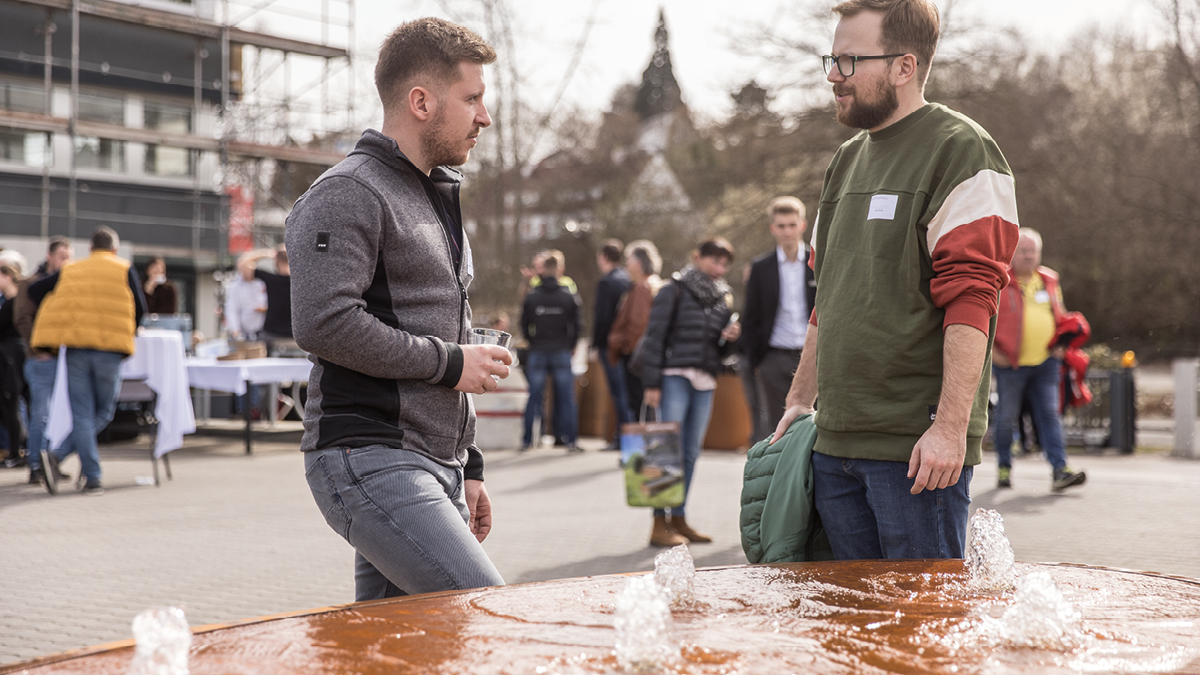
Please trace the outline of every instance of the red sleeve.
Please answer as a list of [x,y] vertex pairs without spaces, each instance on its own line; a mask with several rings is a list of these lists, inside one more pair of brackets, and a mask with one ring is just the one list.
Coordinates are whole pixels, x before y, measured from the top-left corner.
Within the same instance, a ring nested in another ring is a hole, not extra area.
[[931,251],[934,275],[930,287],[932,299],[935,305],[945,310],[944,328],[954,324],[965,324],[976,328],[986,334],[989,330],[990,319],[997,311],[998,293],[1007,283],[1007,269],[1012,259],[1018,237],[1018,226],[998,216],[988,216],[953,228],[939,238],[935,249]]

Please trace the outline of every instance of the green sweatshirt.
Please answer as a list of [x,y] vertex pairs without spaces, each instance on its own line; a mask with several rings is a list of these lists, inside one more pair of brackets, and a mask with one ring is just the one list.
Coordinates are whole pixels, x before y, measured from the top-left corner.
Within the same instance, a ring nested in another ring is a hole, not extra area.
[[988,335],[988,351],[973,404],[967,435],[966,466],[981,462],[981,440],[987,427],[988,372],[999,290],[1007,283],[1007,269],[1017,242],[1017,213],[1013,177],[1004,157],[990,136],[972,120],[939,104],[929,104],[877,133],[862,132],[841,146],[827,170],[812,239],[814,268],[817,290],[813,323],[819,323],[817,361],[819,403],[817,451],[831,456],[908,462],[914,445],[934,421],[943,377],[943,328],[952,324],[967,324]]

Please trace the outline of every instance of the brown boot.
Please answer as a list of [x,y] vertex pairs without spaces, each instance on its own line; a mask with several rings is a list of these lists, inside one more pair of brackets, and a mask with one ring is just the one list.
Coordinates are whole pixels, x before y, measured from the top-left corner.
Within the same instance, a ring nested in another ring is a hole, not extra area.
[[672,516],[669,524],[672,530],[685,538],[692,543],[711,543],[713,540],[711,536],[699,533],[690,527],[683,516]]
[[665,516],[654,516],[654,520],[653,527],[650,539],[650,545],[658,547],[673,547],[686,543],[687,539],[683,536],[672,531]]

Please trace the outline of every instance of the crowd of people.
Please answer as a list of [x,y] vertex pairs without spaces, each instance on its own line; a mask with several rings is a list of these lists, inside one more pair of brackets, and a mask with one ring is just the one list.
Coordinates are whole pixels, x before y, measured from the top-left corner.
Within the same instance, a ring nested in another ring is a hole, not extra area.
[[[691,489],[719,378],[735,361],[753,417],[750,443],[780,441],[795,421],[819,408],[811,465],[815,508],[835,558],[963,558],[972,468],[981,462],[992,370],[1001,390],[995,432],[1002,488],[1012,485],[1008,446],[1022,401],[1029,401],[1056,490],[1083,484],[1086,475],[1067,468],[1057,415],[1062,303],[1055,274],[1039,266],[1041,242],[1035,231],[1018,229],[1013,173],[989,134],[967,117],[923,97],[939,34],[939,12],[930,0],[847,0],[832,9],[839,19],[824,67],[842,124],[860,131],[834,155],[813,221],[801,200],[783,195],[766,206],[764,222],[777,244],[747,265],[744,298],[735,298],[725,279],[736,256],[731,242],[715,236],[698,243],[688,264],[663,280],[663,262],[653,241],[604,241],[595,255],[599,272],[590,343],[603,367],[618,425],[649,418],[679,423],[684,503],[652,512],[651,545],[712,542],[686,518]],[[471,342],[473,255],[458,207],[462,175],[446,167],[462,165],[491,119],[484,104],[484,69],[496,52],[473,31],[438,18],[405,22],[384,41],[374,75],[385,118],[298,200],[286,223],[286,247],[244,254],[226,298],[225,315],[231,334],[309,353],[313,362],[301,446],[308,485],[328,525],[355,547],[357,600],[504,583],[481,546],[493,521],[470,397],[497,391],[515,361],[506,347]],[[141,313],[179,302],[161,259],[152,261],[143,280],[116,253],[116,233],[101,227],[93,236],[91,257],[72,264],[69,242],[51,240],[45,263],[31,276],[0,255],[0,376],[10,458],[18,458],[22,433],[8,393],[28,385],[29,447],[40,449],[57,348],[65,344],[75,428],[63,446],[27,456],[32,476],[53,488],[66,453],[79,453],[88,492],[102,489],[94,433],[111,414],[120,359],[130,353]],[[571,452],[579,450],[572,356],[583,335],[582,303],[561,251],[538,252],[526,270],[518,329],[525,343],[520,360],[530,393],[523,421],[523,446],[540,445],[544,426]],[[496,315],[492,328],[508,328],[508,317]],[[257,268],[270,257],[274,273]]]

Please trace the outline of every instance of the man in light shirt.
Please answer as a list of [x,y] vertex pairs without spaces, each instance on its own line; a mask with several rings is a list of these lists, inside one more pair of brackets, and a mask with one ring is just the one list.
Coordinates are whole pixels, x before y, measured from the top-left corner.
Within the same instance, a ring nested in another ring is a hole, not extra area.
[[802,236],[806,228],[805,206],[797,197],[777,197],[769,206],[770,230],[777,243],[776,249],[754,260],[746,286],[743,323],[742,357],[749,360],[757,390],[757,410],[752,410],[755,441],[764,439],[774,430],[785,410],[785,400],[804,347],[809,317],[814,303],[815,287],[805,245]]

